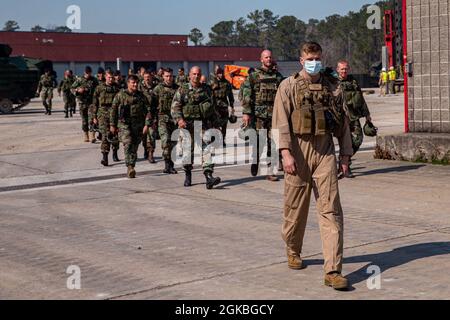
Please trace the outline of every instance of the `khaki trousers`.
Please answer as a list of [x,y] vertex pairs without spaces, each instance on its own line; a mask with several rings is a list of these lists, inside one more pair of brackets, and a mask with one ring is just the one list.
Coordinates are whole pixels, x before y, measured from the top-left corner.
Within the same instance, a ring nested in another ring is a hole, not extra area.
[[282,229],[282,236],[286,244],[288,255],[301,255],[303,242],[310,204],[311,193],[313,189],[316,198],[319,224],[322,242],[322,247],[324,259],[324,268],[326,273],[342,271],[343,247],[343,214],[339,196],[337,174],[337,169],[334,144],[331,135],[319,136],[308,135],[297,138],[297,143],[293,142],[292,153],[296,161],[297,169],[297,175],[285,175],[284,221]]

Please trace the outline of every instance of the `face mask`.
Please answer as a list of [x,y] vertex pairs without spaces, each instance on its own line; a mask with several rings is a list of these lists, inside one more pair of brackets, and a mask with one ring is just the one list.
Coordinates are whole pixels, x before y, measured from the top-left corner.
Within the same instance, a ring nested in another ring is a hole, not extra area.
[[316,75],[321,71],[322,67],[322,62],[320,61],[315,60],[313,61],[305,61],[304,67],[307,73],[311,75]]

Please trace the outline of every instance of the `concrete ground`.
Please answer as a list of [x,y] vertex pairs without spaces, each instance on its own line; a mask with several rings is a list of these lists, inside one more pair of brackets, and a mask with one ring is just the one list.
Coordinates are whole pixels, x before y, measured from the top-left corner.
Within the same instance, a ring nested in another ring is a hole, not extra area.
[[[80,115],[64,120],[61,99],[56,99],[54,115],[45,116],[38,100],[16,114],[0,116],[0,299],[330,299],[448,299],[450,295],[450,220],[449,167],[373,160],[375,139],[367,139],[354,160],[355,179],[345,179],[339,183],[345,218],[345,258],[344,271],[353,286],[348,292],[337,292],[323,285],[321,243],[314,205],[312,201],[303,254],[308,268],[301,271],[288,271],[283,242],[280,234],[282,221],[283,181],[271,184],[262,177],[251,178],[249,165],[223,166],[215,171],[224,180],[217,190],[206,191],[202,172],[195,172],[193,188],[183,188],[183,174],[168,176],[161,174],[162,162],[154,165],[141,161],[137,164],[138,178],[132,181],[125,178],[125,165],[120,163],[104,169],[100,164],[99,144],[82,143]],[[372,95],[366,98],[381,134],[401,133],[403,129],[403,98]],[[77,271],[81,272],[81,289],[69,290],[68,286],[77,284]],[[369,278],[377,268],[382,272],[379,278]]]

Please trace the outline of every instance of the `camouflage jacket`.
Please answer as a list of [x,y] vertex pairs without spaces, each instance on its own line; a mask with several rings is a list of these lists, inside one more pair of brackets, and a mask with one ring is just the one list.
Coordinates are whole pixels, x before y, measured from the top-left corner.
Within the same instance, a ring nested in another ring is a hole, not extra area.
[[228,108],[228,106],[234,107],[234,102],[235,102],[234,98],[233,89],[230,83],[225,79],[219,80],[216,76],[210,81],[210,85],[213,92],[214,97],[219,108]]
[[138,91],[132,93],[127,90],[121,90],[114,97],[110,114],[110,121],[112,126],[126,126],[137,127],[152,126],[152,118],[150,110],[150,102],[142,92]]
[[171,108],[174,96],[178,89],[178,85],[174,84],[172,86],[168,86],[164,83],[160,83],[153,91],[153,97],[152,102],[155,106],[155,108],[160,115],[167,115],[171,118]]
[[352,122],[360,119],[366,117],[370,116],[370,112],[367,105],[360,87],[355,79],[350,74],[346,80],[340,80],[339,85],[340,89],[342,93],[343,106],[346,114]]
[[183,119],[187,121],[191,121],[200,120],[206,122],[213,123],[217,122],[217,114],[215,108],[215,101],[210,86],[206,85],[200,85],[198,88],[194,88],[190,82],[180,87],[177,91],[174,97],[171,108],[171,115],[177,124],[179,120]]
[[253,115],[266,118],[272,116],[273,106],[278,88],[284,77],[280,73],[273,69],[269,70],[263,67],[254,70],[256,71],[250,75],[243,84],[242,93],[243,114]]
[[115,95],[119,92],[119,89],[116,84],[108,85],[107,84],[102,82],[99,86],[96,87],[93,97],[93,104],[95,107],[95,114],[97,114],[100,107],[111,108],[114,100]]
[[57,90],[59,94],[63,93],[64,95],[68,95],[72,94],[71,91],[72,86],[75,80],[74,77],[68,77],[60,81],[58,88],[58,90]]
[[188,76],[185,74],[183,75],[178,75],[176,78],[175,82],[178,86],[182,86],[184,84],[189,82]]
[[[99,84],[97,78],[96,78],[92,76],[88,78],[85,78],[84,76],[76,79],[72,86],[72,91],[80,102],[83,103],[87,104],[91,104],[93,100],[93,96],[96,88]],[[84,92],[80,93],[76,91],[80,88],[84,88]]]
[[52,89],[57,87],[57,83],[55,78],[52,76],[51,75],[49,76],[45,74],[41,76],[38,86],[38,92],[41,92],[42,89]]

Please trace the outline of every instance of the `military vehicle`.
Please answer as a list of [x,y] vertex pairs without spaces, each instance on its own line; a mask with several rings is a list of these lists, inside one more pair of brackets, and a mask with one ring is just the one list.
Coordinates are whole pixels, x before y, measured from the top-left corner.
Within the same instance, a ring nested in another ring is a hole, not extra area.
[[9,114],[26,106],[35,95],[41,74],[43,74],[44,69],[48,68],[53,70],[52,65],[50,61],[36,59],[24,57],[11,57],[12,49],[8,44],[0,44],[0,113],[5,114]]

